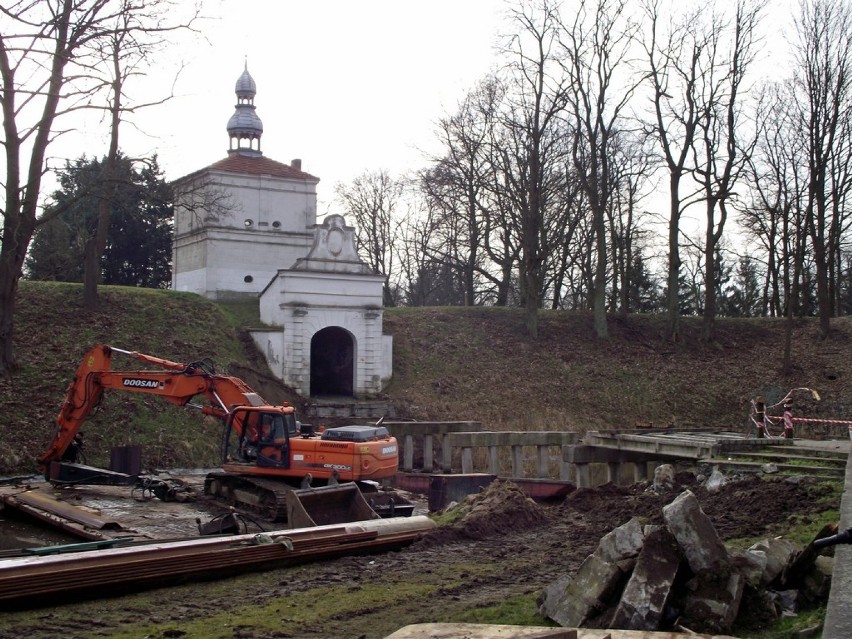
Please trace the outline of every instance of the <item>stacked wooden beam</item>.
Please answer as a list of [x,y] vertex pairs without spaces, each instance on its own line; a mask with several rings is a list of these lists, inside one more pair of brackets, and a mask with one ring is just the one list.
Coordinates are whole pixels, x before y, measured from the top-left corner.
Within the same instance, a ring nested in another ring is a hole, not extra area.
[[155,543],[43,556],[24,557],[0,561],[0,606],[36,603],[48,596],[95,594],[107,587],[129,589],[161,583],[180,577],[205,576],[248,570],[266,569],[289,564],[343,555],[383,551],[407,545],[436,526],[425,515],[273,532]]

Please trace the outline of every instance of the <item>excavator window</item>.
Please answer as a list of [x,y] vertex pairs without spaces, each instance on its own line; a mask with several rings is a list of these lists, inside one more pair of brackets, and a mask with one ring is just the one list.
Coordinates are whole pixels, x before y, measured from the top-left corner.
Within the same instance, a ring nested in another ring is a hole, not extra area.
[[285,420],[283,415],[277,414],[264,414],[261,419],[260,435],[257,447],[257,466],[289,466],[288,441],[288,434],[285,428]]
[[262,418],[260,432],[260,439],[261,443],[278,442],[282,442],[286,439],[285,430],[283,415],[276,415],[264,414]]

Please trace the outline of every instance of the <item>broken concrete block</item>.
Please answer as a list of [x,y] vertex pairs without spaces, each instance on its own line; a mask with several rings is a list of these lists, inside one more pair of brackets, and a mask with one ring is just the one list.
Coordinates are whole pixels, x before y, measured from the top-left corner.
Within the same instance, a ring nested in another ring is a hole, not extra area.
[[727,478],[718,468],[714,468],[704,484],[705,487],[708,492],[716,492],[729,481]]
[[756,589],[765,584],[764,578],[767,562],[766,552],[755,550],[745,550],[745,551],[734,553],[729,558],[733,569],[744,576],[748,585]]
[[801,596],[799,591],[794,589],[780,591],[768,591],[774,602],[780,614],[791,613],[794,615],[798,613],[800,600]]
[[801,591],[803,596],[810,601],[819,601],[827,598],[829,594],[833,573],[834,561],[834,557],[822,556],[818,556],[815,560],[813,565],[804,578]]
[[589,617],[599,613],[613,593],[619,588],[624,579],[624,574],[617,565],[605,561],[593,553],[587,557],[573,578],[563,577],[555,581],[545,589],[539,613],[564,627],[579,627]]
[[730,566],[727,552],[711,521],[703,511],[695,495],[687,489],[669,504],[663,507],[663,518],[669,530],[674,536],[681,548],[691,570],[697,575],[711,573],[720,576],[727,576]]
[[773,582],[780,577],[785,569],[795,558],[802,549],[798,544],[789,540],[782,538],[774,538],[772,539],[764,539],[751,546],[748,550],[750,551],[763,552],[766,556],[767,561],[763,579],[760,585],[765,586]]
[[767,591],[745,587],[740,605],[740,612],[735,622],[739,630],[744,633],[760,630],[769,626],[778,619],[779,613],[772,598]]
[[684,598],[684,615],[682,619],[682,625],[699,632],[723,632],[728,630],[733,624],[739,610],[744,588],[745,580],[741,574],[732,571],[726,579],[712,579],[707,576],[700,579],[696,578],[693,592]]
[[624,560],[634,558],[639,554],[645,538],[642,524],[640,520],[634,517],[626,523],[612,530],[603,537],[594,553],[604,561],[614,563]]
[[654,478],[651,489],[657,492],[665,492],[672,489],[674,486],[675,474],[674,467],[670,464],[663,464],[656,467],[654,471]]
[[628,581],[611,622],[611,627],[630,630],[656,630],[660,623],[681,559],[679,548],[675,539],[667,529],[661,527],[646,538],[631,577]]

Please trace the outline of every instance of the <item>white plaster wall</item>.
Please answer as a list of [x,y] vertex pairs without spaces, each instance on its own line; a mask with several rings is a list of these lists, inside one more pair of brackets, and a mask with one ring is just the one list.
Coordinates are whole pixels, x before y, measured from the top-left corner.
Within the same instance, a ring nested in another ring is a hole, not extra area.
[[[262,293],[261,312],[261,320],[268,324],[281,324],[279,316],[283,307],[290,306],[322,307],[327,306],[362,307],[374,307],[381,308],[384,278],[380,275],[366,275],[345,273],[294,271],[281,270]],[[262,298],[268,298],[265,303]]]
[[178,197],[175,213],[175,237],[173,245],[173,288],[197,293],[213,299],[258,295],[276,275],[279,269],[287,268],[306,255],[313,241],[313,234],[309,228],[316,222],[316,183],[265,176],[244,175],[218,171],[208,171],[185,183],[187,188],[206,190],[208,196],[215,193],[221,205],[209,211],[187,209],[181,202],[203,201],[205,196],[198,192]]
[[381,306],[383,277],[375,275],[281,270],[260,297],[260,313],[263,324],[282,327],[283,341],[273,345],[268,338],[264,347],[272,350],[268,355],[282,362],[281,379],[304,395],[310,395],[310,341],[318,331],[331,326],[343,328],[351,334],[354,342],[354,368],[353,389],[356,397],[367,397],[380,393],[389,378],[392,365],[390,359],[392,343],[387,336],[382,335],[383,312]]
[[207,272],[204,268],[192,271],[179,274],[180,275],[173,274],[173,280],[172,289],[177,291],[194,293],[200,295],[207,296],[207,279],[206,281]]
[[284,332],[281,330],[257,330],[251,331],[251,335],[258,348],[265,356],[271,372],[280,379],[284,379],[284,364],[283,360],[284,350]]
[[279,232],[289,232],[304,233],[306,228],[314,224],[316,220],[316,183],[299,181],[269,176],[243,175],[226,172],[210,171],[211,182],[230,194],[230,211],[220,216],[219,224],[236,228],[244,228],[245,220],[249,219],[256,228],[267,228],[272,229],[275,222],[280,222]]
[[377,373],[376,363],[384,358],[382,340],[375,340],[375,335],[381,333],[382,313],[363,309],[327,308],[323,309],[292,307],[283,324],[283,355],[282,380],[305,396],[310,394],[310,342],[318,331],[328,327],[339,327],[348,331],[353,338],[354,348],[353,390],[356,397],[366,397],[380,393],[383,387],[381,375]]

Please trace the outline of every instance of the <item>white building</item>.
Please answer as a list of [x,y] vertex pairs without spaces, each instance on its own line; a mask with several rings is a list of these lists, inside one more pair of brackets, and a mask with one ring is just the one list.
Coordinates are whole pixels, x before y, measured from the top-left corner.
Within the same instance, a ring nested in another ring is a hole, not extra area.
[[339,214],[328,216],[322,224],[316,224],[316,186],[320,179],[302,171],[300,159],[284,164],[264,157],[260,147],[263,125],[255,110],[256,84],[246,69],[236,83],[237,104],[227,126],[230,141],[228,157],[176,181],[172,288],[219,300],[258,297],[262,322],[269,327],[251,332],[275,375],[304,395],[369,397],[380,392],[391,376],[392,338],[382,334],[382,279],[357,256],[354,231]]

